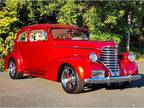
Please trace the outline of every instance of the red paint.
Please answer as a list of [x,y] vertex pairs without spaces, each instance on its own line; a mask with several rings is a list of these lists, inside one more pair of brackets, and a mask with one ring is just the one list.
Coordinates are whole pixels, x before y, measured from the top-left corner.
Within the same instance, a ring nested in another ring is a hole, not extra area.
[[[85,32],[89,32],[85,29],[83,29],[76,27],[67,25],[55,24],[36,24],[38,25],[33,25],[26,27],[22,29],[18,32],[16,40],[13,51],[9,53],[5,59],[5,64],[4,64],[6,69],[8,68],[8,64],[10,59],[14,59],[16,63],[18,72],[27,73],[31,75],[33,75],[46,78],[50,80],[57,81],[57,78],[60,66],[66,63],[69,64],[74,67],[74,68],[80,77],[82,79],[91,78],[91,71],[94,70],[104,70],[106,75],[110,73],[107,68],[100,61],[96,63],[93,63],[89,61],[89,55],[92,51],[96,53],[99,58],[101,55],[102,48],[108,46],[112,46],[112,47],[116,46],[116,43],[112,42],[97,41],[81,40],[72,40],[68,39],[68,40],[57,39],[53,39],[52,35],[51,30],[55,28],[59,28],[75,30],[79,30]],[[120,76],[124,76],[138,74],[138,70],[137,66],[134,62],[130,62],[128,58],[129,53],[122,53],[120,59],[120,70],[121,68]],[[47,41],[42,41],[30,42],[30,32],[33,30],[39,30],[37,29],[41,29],[43,30],[47,33],[48,39]],[[29,32],[28,33],[27,38],[28,38],[27,42],[19,42],[18,40],[19,34],[20,34],[25,31]]]

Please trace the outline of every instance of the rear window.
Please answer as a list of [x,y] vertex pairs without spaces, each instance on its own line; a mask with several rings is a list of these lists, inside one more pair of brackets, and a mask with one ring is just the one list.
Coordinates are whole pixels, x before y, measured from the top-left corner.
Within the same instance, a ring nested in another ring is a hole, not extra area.
[[19,36],[18,41],[21,42],[26,42],[27,40],[27,35],[28,33],[26,31],[19,34]]

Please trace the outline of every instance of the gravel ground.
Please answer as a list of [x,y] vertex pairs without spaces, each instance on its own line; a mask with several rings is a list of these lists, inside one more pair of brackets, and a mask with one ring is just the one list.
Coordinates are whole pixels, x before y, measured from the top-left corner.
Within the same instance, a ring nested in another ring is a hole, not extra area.
[[47,80],[39,78],[26,77],[23,79],[17,80],[13,80],[9,78],[8,73],[4,72],[0,72],[0,107],[144,107],[144,64],[140,63],[138,63],[139,69],[142,76],[142,79],[133,83],[130,87],[115,88],[111,87],[106,87],[106,85],[100,85],[94,86],[86,90],[82,93],[78,94],[68,94],[64,92],[62,88],[60,83],[54,82]]
[[144,62],[137,62],[138,67],[139,71],[140,72],[144,72]]

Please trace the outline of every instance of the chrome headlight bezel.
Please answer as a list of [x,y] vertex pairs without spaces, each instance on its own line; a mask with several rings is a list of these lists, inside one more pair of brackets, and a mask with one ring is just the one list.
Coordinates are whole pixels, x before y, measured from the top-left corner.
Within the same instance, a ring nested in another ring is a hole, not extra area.
[[135,55],[132,53],[130,53],[128,57],[131,62],[134,62],[135,60]]
[[90,52],[89,59],[91,62],[96,63],[98,61],[98,57],[93,51],[91,54]]

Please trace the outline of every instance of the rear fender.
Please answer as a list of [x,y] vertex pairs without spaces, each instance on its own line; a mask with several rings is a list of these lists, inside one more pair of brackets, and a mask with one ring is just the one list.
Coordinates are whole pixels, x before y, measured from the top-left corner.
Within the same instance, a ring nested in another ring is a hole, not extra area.
[[13,59],[15,61],[17,69],[16,67],[16,71],[20,72],[23,71],[24,67],[25,68],[24,62],[21,56],[19,56],[21,55],[15,52],[10,52],[6,57],[4,61],[4,65],[5,69],[8,69],[8,65],[10,60]]

